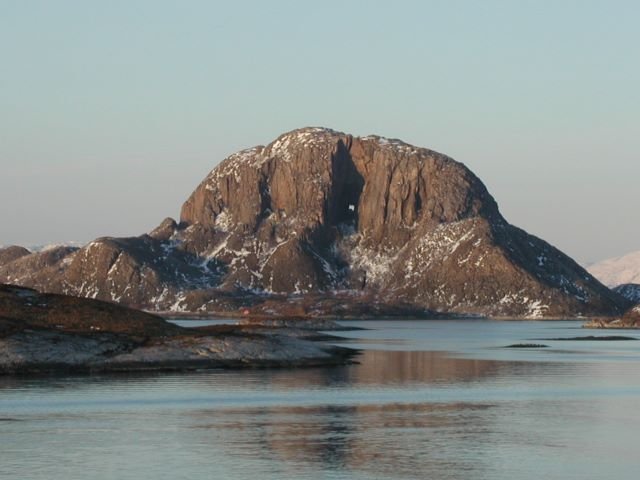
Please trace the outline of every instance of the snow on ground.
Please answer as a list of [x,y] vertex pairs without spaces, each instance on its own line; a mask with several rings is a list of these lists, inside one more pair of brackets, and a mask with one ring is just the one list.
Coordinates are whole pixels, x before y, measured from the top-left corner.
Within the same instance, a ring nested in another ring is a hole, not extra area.
[[497,303],[504,305],[521,305],[527,308],[526,318],[540,318],[544,316],[545,312],[549,309],[549,305],[543,304],[541,300],[534,300],[525,295],[523,290],[507,294]]
[[226,210],[221,211],[215,218],[215,226],[219,231],[227,232],[235,225]]
[[397,252],[395,255],[389,252],[379,252],[367,249],[358,244],[350,253],[351,259],[351,268],[356,270],[361,269],[366,272],[366,279],[368,284],[378,285],[383,283],[397,257]]

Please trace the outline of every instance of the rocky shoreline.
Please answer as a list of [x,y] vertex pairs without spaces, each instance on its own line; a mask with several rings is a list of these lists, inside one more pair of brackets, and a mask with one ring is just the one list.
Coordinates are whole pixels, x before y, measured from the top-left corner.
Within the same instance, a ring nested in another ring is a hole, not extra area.
[[247,324],[186,328],[168,322],[159,317],[105,302],[51,294],[41,294],[37,291],[3,284],[0,288],[0,375],[66,372],[125,372],[159,370],[188,370],[218,368],[268,368],[322,366],[348,363],[358,351],[334,346],[317,341],[320,336],[315,328],[309,326],[305,329],[284,325]]
[[596,318],[584,324],[582,328],[605,329],[640,329],[640,305],[637,305],[626,312],[622,317],[616,318]]
[[73,335],[47,331],[27,331],[0,340],[0,374],[16,374],[66,372],[115,372],[187,370],[225,368],[271,368],[337,365],[348,362],[355,352],[345,348],[329,346],[311,340],[298,338],[282,332],[276,335],[243,334],[241,330],[220,335],[188,335],[137,344],[126,337],[107,334]]

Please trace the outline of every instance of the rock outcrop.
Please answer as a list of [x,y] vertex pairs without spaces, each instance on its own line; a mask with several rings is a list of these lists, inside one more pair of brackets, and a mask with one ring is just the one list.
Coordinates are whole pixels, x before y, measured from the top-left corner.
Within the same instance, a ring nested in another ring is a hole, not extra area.
[[32,252],[21,247],[8,247],[14,254],[2,255],[4,251],[0,251],[0,282],[27,286],[45,291],[62,291],[59,284],[74,254],[79,249],[76,247],[60,246],[44,250]]
[[571,259],[547,243],[509,224],[500,214],[498,206],[481,181],[462,164],[436,152],[379,136],[357,137],[321,128],[306,128],[284,134],[270,144],[238,152],[222,162],[204,180],[183,205],[179,222],[168,219],[148,235],[127,239],[101,238],[39,269],[28,265],[33,253],[0,266],[0,279],[47,290],[120,302],[148,309],[199,312],[254,311],[311,315],[358,314],[366,304],[373,313],[402,312],[425,316],[437,311],[503,316],[534,317],[619,314],[628,305],[626,300],[601,284]]
[[110,303],[55,294],[42,294],[34,290],[8,285],[0,285],[0,375],[60,371],[103,371],[178,370],[199,368],[244,367],[286,367],[342,364],[349,361],[356,351],[311,341],[314,331],[304,335],[282,328],[226,325],[215,327],[183,328],[155,316]]

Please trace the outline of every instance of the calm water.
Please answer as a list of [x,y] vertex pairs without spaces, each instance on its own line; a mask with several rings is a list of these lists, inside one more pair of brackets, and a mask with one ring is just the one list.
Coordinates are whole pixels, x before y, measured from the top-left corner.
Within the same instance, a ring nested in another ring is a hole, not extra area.
[[[582,330],[573,322],[403,321],[357,322],[371,330],[344,333],[350,338],[345,344],[364,349],[359,365],[321,369],[252,371],[213,371],[179,374],[109,375],[38,378],[0,379],[0,479],[197,479],[202,478],[319,479],[427,478],[436,479],[530,479],[534,478],[591,479],[637,479],[640,465],[636,452],[640,437],[640,342],[531,340],[588,335],[605,335],[611,332]],[[500,346],[524,343],[546,343],[550,348],[539,350],[504,349]]]

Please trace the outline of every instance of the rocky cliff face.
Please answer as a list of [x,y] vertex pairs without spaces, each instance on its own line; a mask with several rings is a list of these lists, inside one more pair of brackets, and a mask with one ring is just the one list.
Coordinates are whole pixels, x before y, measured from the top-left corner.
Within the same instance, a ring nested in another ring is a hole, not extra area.
[[350,313],[350,305],[368,303],[383,313],[399,305],[411,312],[440,311],[530,317],[613,314],[627,306],[624,299],[606,288],[568,257],[550,245],[507,223],[482,182],[465,166],[441,154],[401,142],[374,136],[360,138],[326,129],[308,128],[286,133],[268,145],[241,151],[227,158],[207,176],[183,205],[179,224],[169,218],[148,235],[126,239],[101,238],[40,268],[26,266],[35,253],[0,264],[0,280],[62,292],[111,300],[159,310],[214,311],[242,308],[261,308],[265,313],[296,304],[306,314]]

